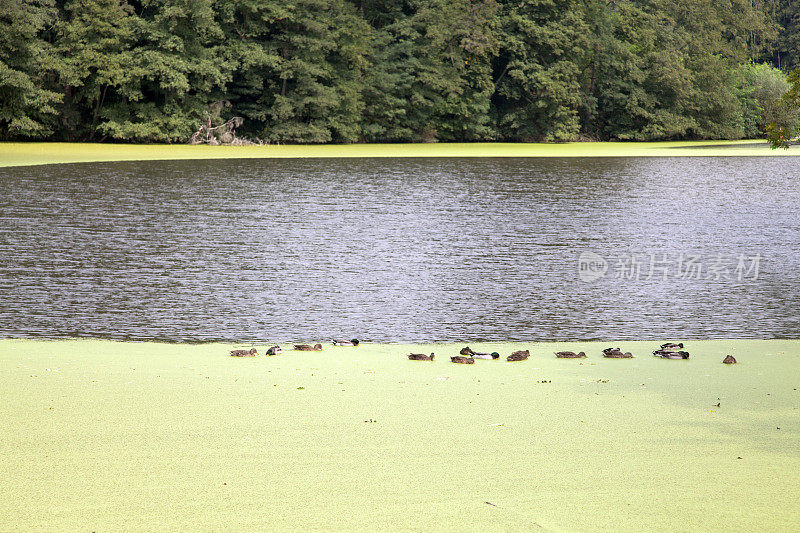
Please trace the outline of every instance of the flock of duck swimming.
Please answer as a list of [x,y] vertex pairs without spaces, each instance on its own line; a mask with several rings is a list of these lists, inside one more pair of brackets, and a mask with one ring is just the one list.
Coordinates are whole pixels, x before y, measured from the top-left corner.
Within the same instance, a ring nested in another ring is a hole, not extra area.
[[[468,347],[460,349],[460,355],[450,357],[451,362],[461,364],[474,364],[476,359],[496,360],[500,358],[500,354],[496,352],[477,352]],[[661,347],[653,352],[653,356],[669,359],[688,359],[690,355],[688,351],[684,351],[684,343],[669,343],[661,344]],[[610,347],[602,350],[603,358],[627,359],[634,357],[631,352],[624,352],[619,348]],[[506,360],[510,362],[527,360],[530,355],[530,350],[518,350],[507,356]],[[554,353],[557,358],[571,359],[586,358],[585,352],[560,351]],[[320,351],[324,348],[320,344],[311,345],[307,344],[294,344],[294,351]],[[433,361],[436,353],[426,354],[409,353],[408,359],[418,361]],[[242,357],[251,357],[258,354],[256,347],[249,350],[231,350],[231,356]],[[359,339],[333,340],[332,343],[336,346],[350,346],[354,347],[359,345]],[[266,350],[266,355],[276,355],[282,351],[280,346],[276,345]],[[729,364],[736,363],[736,359],[728,354],[722,363]]]

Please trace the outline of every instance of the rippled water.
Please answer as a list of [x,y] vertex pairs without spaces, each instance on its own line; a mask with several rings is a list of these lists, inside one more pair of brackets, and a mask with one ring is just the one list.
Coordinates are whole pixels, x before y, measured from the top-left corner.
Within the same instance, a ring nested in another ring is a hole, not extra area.
[[[776,337],[800,337],[800,158],[700,158],[248,160],[100,163],[0,168],[0,337],[44,337],[81,336],[182,341],[227,340],[254,341],[314,340],[353,336],[374,341],[434,341]],[[588,250],[607,262],[606,274],[591,282],[580,280],[579,256]],[[712,265],[727,263],[728,274]]]

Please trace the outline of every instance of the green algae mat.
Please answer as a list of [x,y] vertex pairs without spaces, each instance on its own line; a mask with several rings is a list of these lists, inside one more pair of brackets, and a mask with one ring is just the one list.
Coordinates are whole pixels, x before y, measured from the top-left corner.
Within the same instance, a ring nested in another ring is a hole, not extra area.
[[800,156],[800,146],[793,146],[787,150],[772,150],[764,140],[739,141],[618,142],[546,143],[472,143],[296,145],[239,146],[141,145],[76,143],[0,143],[0,167],[57,163],[132,160],[167,160],[235,158],[285,158],[392,157],[603,157],[736,156]]
[[[784,531],[800,529],[800,341],[689,341],[690,360],[665,360],[649,355],[659,342],[618,343],[638,357],[630,360],[603,359],[599,350],[613,343],[477,344],[472,349],[507,353],[528,347],[533,355],[523,362],[477,360],[475,365],[450,364],[461,345],[408,346],[363,344],[356,348],[326,346],[322,352],[287,351],[275,357],[229,358],[230,344],[178,345],[81,340],[61,341],[1,340],[0,349],[0,531],[219,530],[342,531],[586,531],[609,530],[642,531]],[[555,359],[554,350],[586,350],[585,360]],[[411,351],[438,354],[433,363],[406,360]],[[735,365],[720,364],[729,352],[740,361]]]

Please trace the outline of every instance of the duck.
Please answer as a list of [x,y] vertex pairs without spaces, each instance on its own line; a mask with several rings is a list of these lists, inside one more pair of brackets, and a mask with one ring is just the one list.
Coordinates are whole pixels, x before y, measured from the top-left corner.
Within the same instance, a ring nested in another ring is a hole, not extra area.
[[334,346],[354,346],[352,347],[358,346],[360,341],[357,339],[352,339],[350,340],[333,340],[332,342]]
[[252,348],[249,350],[245,350],[239,349],[230,351],[230,355],[236,357],[252,357],[258,354],[256,348]]
[[282,351],[280,346],[276,345],[271,347],[266,351],[266,355],[270,355],[271,356],[276,355]]
[[477,352],[473,352],[472,356],[474,359],[478,359],[489,360],[497,359],[501,356],[498,352],[486,353]]
[[728,355],[724,358],[723,363],[726,364],[736,364],[737,362],[735,358],[731,355]]
[[567,351],[561,351],[559,352],[555,352],[556,358],[585,358],[586,354],[582,351],[576,354],[575,352]]
[[322,345],[318,343],[313,346],[305,344],[295,345],[294,344],[294,349],[298,351],[321,351],[322,349]]
[[410,360],[425,361],[433,361],[435,356],[435,353],[431,353],[430,355],[412,353],[408,355],[408,359]]
[[527,359],[530,355],[529,350],[520,350],[514,352],[507,357],[507,361],[511,362],[516,361],[522,361]]
[[461,356],[452,356],[451,358],[451,362],[453,363],[466,364],[474,364],[475,360],[471,357]]
[[620,348],[608,348],[603,350],[603,356],[607,358],[633,358],[633,355],[629,352],[622,352]]
[[671,343],[666,343],[661,345],[661,350],[676,351],[684,348],[684,344],[682,343],[675,343],[669,342]]
[[654,355],[660,357],[668,359],[688,359],[690,355],[689,352],[683,351],[673,351],[661,349],[653,352]]
[[632,358],[634,357],[631,352],[626,352],[622,353],[621,351],[617,352],[612,352],[604,355],[605,358]]

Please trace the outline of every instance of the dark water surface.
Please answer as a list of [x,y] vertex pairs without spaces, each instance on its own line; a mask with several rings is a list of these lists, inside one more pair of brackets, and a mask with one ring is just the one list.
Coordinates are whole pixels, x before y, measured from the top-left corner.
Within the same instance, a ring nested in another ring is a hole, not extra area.
[[[0,337],[100,337],[181,341],[228,340],[251,341],[321,340],[343,336],[387,342],[430,341],[800,337],[800,158],[689,158],[475,159],[369,159],[235,160],[101,163],[0,168]],[[578,259],[584,251],[597,254],[584,277],[606,273],[593,281],[582,281]]]

